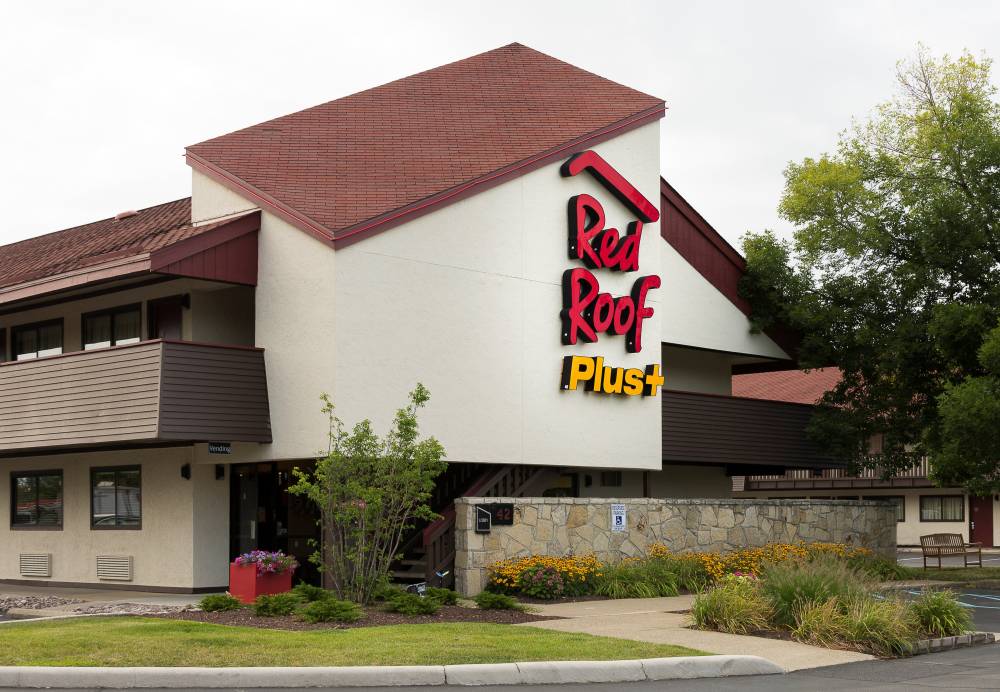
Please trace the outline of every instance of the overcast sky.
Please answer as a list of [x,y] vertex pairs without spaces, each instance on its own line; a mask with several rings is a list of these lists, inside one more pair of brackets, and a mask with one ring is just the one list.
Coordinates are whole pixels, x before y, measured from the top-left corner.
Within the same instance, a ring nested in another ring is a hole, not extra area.
[[1,244],[190,195],[190,171],[183,161],[183,146],[515,41],[666,100],[669,108],[662,124],[662,174],[734,245],[747,229],[789,230],[775,215],[785,163],[830,149],[839,131],[893,93],[895,61],[913,54],[919,40],[937,54],[966,49],[995,58],[1000,46],[1000,1],[747,2],[542,0],[365,2],[216,1],[68,2],[5,0],[0,21],[0,141],[5,161],[0,169]]

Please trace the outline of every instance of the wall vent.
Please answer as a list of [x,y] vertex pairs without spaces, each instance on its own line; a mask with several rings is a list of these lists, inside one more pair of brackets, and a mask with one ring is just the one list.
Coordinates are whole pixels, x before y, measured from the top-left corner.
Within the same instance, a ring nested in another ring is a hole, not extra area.
[[103,580],[126,581],[131,581],[133,577],[133,560],[132,556],[121,556],[100,555],[96,556],[97,570],[97,577]]
[[21,553],[19,556],[19,570],[21,576],[36,577],[51,577],[51,569],[52,555],[47,553]]

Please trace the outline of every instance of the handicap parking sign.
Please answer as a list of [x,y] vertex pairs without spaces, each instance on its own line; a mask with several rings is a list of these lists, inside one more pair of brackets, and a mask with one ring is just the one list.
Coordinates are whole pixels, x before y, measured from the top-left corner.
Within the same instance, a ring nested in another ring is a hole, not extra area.
[[626,515],[626,506],[623,504],[611,504],[611,532],[624,532],[627,526]]

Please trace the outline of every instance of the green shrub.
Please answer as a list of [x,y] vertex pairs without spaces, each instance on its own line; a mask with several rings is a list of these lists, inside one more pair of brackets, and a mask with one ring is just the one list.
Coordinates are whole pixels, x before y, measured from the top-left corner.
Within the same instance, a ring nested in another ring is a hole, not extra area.
[[774,613],[773,621],[777,626],[790,628],[796,625],[795,612],[808,603],[824,603],[832,598],[837,598],[845,602],[866,592],[869,586],[869,579],[856,571],[839,559],[823,557],[810,561],[791,561],[766,565],[761,576],[763,593],[771,601]]
[[826,648],[836,648],[849,640],[850,630],[847,616],[842,605],[837,598],[832,598],[824,602],[804,602],[796,605],[794,613],[795,622],[791,629],[792,637],[798,640]]
[[381,583],[374,588],[372,595],[372,601],[382,602],[392,600],[401,593],[404,593],[402,589],[386,581]]
[[390,612],[396,612],[401,614],[410,616],[425,615],[432,615],[437,613],[441,607],[439,602],[432,598],[422,597],[413,593],[401,592],[391,599],[385,602],[385,609]]
[[300,583],[291,590],[304,604],[326,599],[333,598],[334,594],[330,591],[317,586],[304,583]]
[[918,635],[918,625],[908,605],[897,599],[878,599],[868,595],[849,599],[846,604],[846,618],[848,629],[848,641],[864,652],[880,656],[898,656],[910,653]]
[[353,602],[334,599],[327,597],[313,600],[301,608],[299,613],[303,620],[310,623],[329,622],[353,622],[359,620],[363,613],[361,608]]
[[907,579],[909,575],[907,568],[900,565],[895,560],[881,556],[865,555],[855,555],[847,559],[847,564],[857,571],[880,581],[891,581]]
[[520,610],[520,605],[511,597],[504,594],[495,593],[488,591],[483,591],[474,598],[477,605],[480,609],[511,610]]
[[958,635],[970,630],[973,624],[969,609],[959,604],[954,593],[947,590],[934,591],[929,589],[918,596],[910,605],[911,612],[914,617],[921,632],[940,637]]
[[653,558],[676,576],[680,587],[691,593],[698,593],[709,587],[713,581],[704,564],[701,560],[661,558]]
[[566,595],[566,582],[561,572],[556,567],[541,564],[525,569],[521,574],[518,581],[518,586],[521,593],[527,596],[539,599],[548,600],[556,599]]
[[678,578],[661,560],[643,560],[641,561],[625,561],[605,567],[599,577],[595,578],[594,589],[595,593],[616,599],[625,598],[650,598],[662,596],[674,596],[678,594]]
[[458,603],[459,595],[456,591],[444,588],[427,587],[423,597],[435,600],[441,605],[455,605]]
[[253,605],[254,613],[259,616],[265,616],[269,617],[291,615],[300,604],[299,598],[293,592],[286,592],[272,595],[264,595],[258,596]]
[[206,612],[212,612],[231,611],[241,608],[243,604],[238,599],[227,593],[228,594],[216,594],[205,596],[199,603],[199,607]]
[[696,628],[714,630],[737,634],[745,634],[769,628],[772,609],[770,602],[762,593],[759,585],[749,579],[726,579],[717,585],[697,595],[691,610],[691,617]]

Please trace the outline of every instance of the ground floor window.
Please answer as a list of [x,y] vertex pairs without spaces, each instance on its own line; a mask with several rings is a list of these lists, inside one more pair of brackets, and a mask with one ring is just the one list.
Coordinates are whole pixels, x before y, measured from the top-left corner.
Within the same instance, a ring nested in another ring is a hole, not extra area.
[[892,501],[895,507],[896,515],[896,522],[905,522],[905,498],[902,496],[866,496],[862,499],[868,500],[883,501]]
[[62,471],[33,471],[11,473],[11,527],[16,528],[61,528],[63,521],[63,480]]
[[95,468],[91,470],[91,526],[95,529],[141,529],[141,471],[138,465],[106,468]]
[[920,520],[925,522],[934,521],[964,521],[964,496],[956,495],[948,496],[920,496]]

